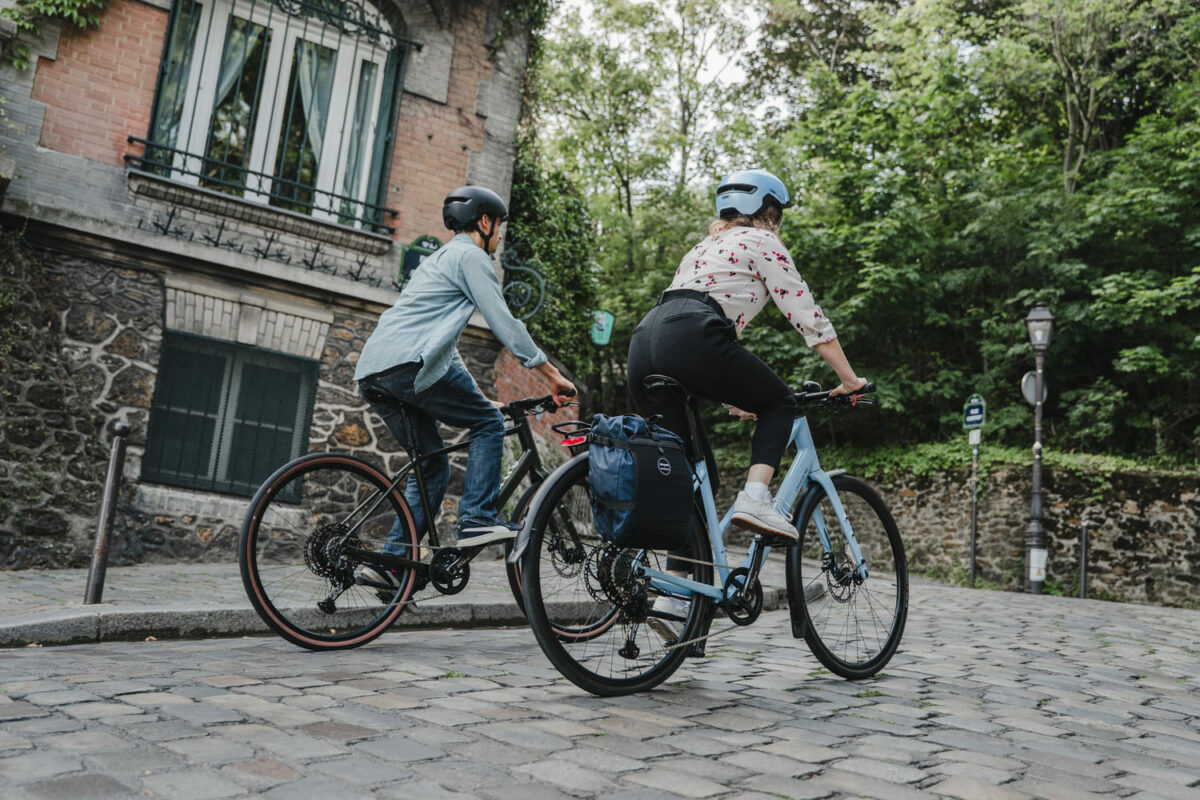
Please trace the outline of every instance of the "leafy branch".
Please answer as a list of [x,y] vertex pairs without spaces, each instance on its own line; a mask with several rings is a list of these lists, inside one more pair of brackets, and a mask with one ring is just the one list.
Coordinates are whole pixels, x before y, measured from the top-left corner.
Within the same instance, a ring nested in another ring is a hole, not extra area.
[[0,10],[0,15],[14,21],[18,33],[5,49],[5,57],[19,70],[28,69],[30,62],[29,46],[21,39],[26,36],[37,37],[41,35],[41,24],[51,20],[61,20],[82,29],[99,27],[100,16],[108,0],[18,0],[14,5]]

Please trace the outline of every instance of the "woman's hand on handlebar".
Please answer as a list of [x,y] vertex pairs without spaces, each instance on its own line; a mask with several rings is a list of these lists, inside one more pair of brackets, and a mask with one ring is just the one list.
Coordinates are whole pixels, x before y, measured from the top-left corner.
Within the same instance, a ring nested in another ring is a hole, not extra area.
[[846,382],[841,383],[837,387],[830,391],[829,397],[853,394],[862,391],[870,382],[862,378],[857,378],[855,382],[850,382],[848,386]]

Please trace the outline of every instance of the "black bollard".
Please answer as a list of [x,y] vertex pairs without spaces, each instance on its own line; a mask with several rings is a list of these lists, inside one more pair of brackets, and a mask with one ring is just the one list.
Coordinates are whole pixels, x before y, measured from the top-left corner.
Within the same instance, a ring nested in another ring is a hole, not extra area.
[[109,542],[117,497],[120,487],[127,437],[130,431],[130,426],[121,420],[113,425],[114,436],[111,447],[109,464],[103,493],[94,546],[85,593],[84,604],[97,604],[101,602],[107,565]]
[[1080,546],[1080,572],[1079,595],[1080,599],[1086,599],[1087,563],[1088,533],[1088,523],[1085,519],[1082,523]]

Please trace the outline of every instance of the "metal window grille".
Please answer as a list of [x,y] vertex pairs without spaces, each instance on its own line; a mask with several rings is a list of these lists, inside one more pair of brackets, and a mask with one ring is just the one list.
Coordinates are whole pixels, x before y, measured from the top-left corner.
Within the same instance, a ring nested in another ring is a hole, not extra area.
[[317,378],[318,362],[189,334],[166,331],[152,404],[141,478],[147,481],[248,496],[279,466],[306,452]]
[[419,45],[402,35],[403,21],[388,18],[367,1],[337,2],[330,0],[177,0],[172,4],[149,133],[145,139],[129,137],[144,146],[142,155],[125,155],[131,165],[175,180],[337,223],[391,234],[383,217],[397,213],[381,205],[386,194],[386,178],[408,51]]

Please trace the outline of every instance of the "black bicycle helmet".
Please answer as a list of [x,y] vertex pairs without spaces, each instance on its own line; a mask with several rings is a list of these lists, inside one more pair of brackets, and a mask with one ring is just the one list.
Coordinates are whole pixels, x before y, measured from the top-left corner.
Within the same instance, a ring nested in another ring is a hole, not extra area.
[[508,210],[503,200],[494,192],[482,186],[464,186],[451,191],[446,197],[443,203],[443,220],[446,227],[453,231],[469,231],[474,229],[482,216],[486,213],[498,222],[507,218]]

